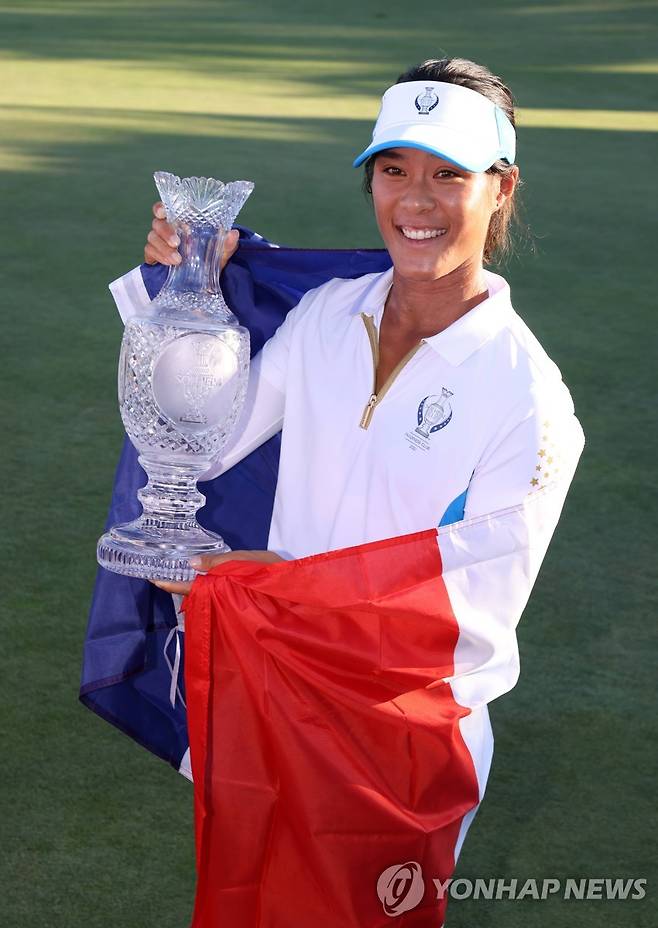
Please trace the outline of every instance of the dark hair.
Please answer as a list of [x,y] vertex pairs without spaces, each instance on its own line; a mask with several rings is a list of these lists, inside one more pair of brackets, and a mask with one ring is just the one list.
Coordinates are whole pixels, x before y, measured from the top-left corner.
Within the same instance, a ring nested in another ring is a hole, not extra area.
[[[467,87],[482,94],[499,106],[515,126],[515,102],[511,91],[501,79],[484,66],[467,59],[459,58],[427,59],[403,73],[395,83],[425,80],[443,81]],[[494,259],[505,258],[514,251],[510,226],[514,223],[520,224],[520,198],[517,193],[523,182],[519,176],[514,193],[492,214],[484,246],[483,261],[490,264]],[[366,160],[363,188],[366,193],[370,195],[375,161],[379,153],[375,153]],[[505,159],[499,159],[485,173],[507,175],[512,168]]]

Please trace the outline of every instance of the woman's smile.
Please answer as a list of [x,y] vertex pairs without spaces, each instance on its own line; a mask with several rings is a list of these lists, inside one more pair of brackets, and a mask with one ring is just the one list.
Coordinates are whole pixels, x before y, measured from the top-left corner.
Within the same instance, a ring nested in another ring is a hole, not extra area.
[[447,228],[429,227],[420,227],[409,225],[395,226],[406,240],[416,243],[420,242],[424,243],[443,236],[447,233]]

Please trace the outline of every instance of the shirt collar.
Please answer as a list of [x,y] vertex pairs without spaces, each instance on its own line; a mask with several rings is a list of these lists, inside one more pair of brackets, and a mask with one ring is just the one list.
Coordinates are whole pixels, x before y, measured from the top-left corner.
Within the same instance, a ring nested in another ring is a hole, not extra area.
[[[503,277],[483,268],[489,296],[437,334],[423,340],[454,367],[459,365],[494,336],[509,322],[514,311],[511,302],[511,293],[509,285]],[[353,315],[363,312],[373,316],[378,329],[382,318],[385,301],[393,280],[393,266],[385,271],[375,276],[360,300],[357,300],[352,310]]]

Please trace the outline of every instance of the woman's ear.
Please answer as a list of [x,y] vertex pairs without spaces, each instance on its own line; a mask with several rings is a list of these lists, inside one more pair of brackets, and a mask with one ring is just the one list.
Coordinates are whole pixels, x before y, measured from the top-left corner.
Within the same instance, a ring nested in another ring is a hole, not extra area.
[[498,205],[500,206],[513,195],[519,176],[519,169],[517,165],[512,165],[509,171],[504,175],[499,175],[500,179],[500,184],[499,193],[497,199]]

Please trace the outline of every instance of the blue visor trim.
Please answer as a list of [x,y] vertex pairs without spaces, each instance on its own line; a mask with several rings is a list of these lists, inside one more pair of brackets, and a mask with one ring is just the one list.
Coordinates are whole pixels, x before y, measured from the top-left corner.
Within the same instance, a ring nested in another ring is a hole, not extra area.
[[509,119],[502,109],[496,105],[495,108],[495,116],[497,125],[499,141],[499,152],[498,157],[506,159],[510,164],[514,164],[516,153],[516,132]]
[[368,148],[354,160],[353,167],[358,167],[369,157],[373,154],[387,149],[400,147],[420,149],[450,161],[465,170],[476,173],[486,170],[493,162],[482,165],[481,162],[476,165],[467,165],[456,160],[447,153],[439,150],[431,146],[407,140],[392,140],[377,145],[373,145]]

